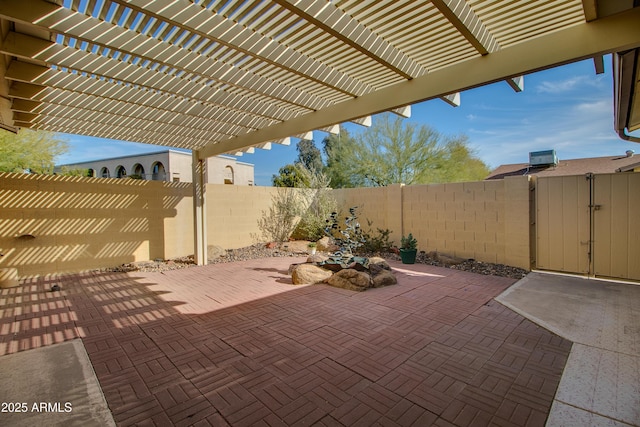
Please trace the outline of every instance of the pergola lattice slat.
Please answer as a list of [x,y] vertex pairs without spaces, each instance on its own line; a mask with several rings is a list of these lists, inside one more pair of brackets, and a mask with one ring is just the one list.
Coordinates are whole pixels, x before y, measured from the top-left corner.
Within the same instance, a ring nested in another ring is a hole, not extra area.
[[[317,129],[335,130],[335,125],[343,121],[367,122],[373,113],[395,110],[401,115],[414,102],[437,98],[492,81],[507,80],[517,89],[512,79],[532,71],[621,49],[615,38],[626,30],[606,23],[616,15],[623,21],[637,12],[631,7],[612,6],[596,0],[549,0],[541,2],[478,0],[437,0],[422,2],[411,0],[262,0],[258,1],[150,0],[5,0],[0,3],[0,20],[5,23],[1,52],[5,58],[0,95],[16,104],[0,103],[3,124],[67,130],[72,133],[87,133],[90,119],[103,134],[167,145],[167,136],[176,147],[195,147],[200,157],[258,147]],[[584,48],[584,42],[576,38],[582,33],[599,32],[606,42]],[[560,40],[559,46],[540,44],[562,32],[573,40]],[[639,43],[634,33],[624,47],[635,48]],[[152,126],[157,134],[145,133]],[[151,137],[165,138],[154,142]]]

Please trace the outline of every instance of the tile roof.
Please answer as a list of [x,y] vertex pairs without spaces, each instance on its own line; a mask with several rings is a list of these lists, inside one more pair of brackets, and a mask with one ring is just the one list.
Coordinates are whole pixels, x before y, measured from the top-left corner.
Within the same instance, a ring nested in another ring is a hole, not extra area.
[[589,173],[612,173],[629,171],[640,167],[640,156],[630,156],[623,155],[619,156],[613,156],[564,160],[559,160],[558,164],[554,166],[540,166],[530,167],[528,163],[508,164],[497,167],[486,179],[501,179],[505,177],[511,176],[532,175],[544,177],[549,176],[558,176],[579,175]]

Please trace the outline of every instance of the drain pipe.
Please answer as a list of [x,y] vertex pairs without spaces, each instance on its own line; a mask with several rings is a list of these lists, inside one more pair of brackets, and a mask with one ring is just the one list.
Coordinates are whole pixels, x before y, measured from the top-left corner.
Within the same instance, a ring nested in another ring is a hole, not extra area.
[[626,133],[624,128],[622,129],[616,129],[616,132],[621,139],[631,142],[640,143],[640,137],[631,136]]
[[629,123],[629,119],[631,112],[631,108],[636,90],[636,76],[639,72],[640,49],[633,49],[628,51],[614,53],[612,57],[614,88],[614,129],[618,136],[625,141],[640,143],[640,138],[634,136],[628,135],[625,131]]

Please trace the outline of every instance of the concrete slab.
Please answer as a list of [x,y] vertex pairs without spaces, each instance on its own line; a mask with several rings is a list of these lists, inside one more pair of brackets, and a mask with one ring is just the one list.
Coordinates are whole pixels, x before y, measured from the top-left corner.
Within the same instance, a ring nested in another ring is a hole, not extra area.
[[76,339],[62,343],[0,357],[0,376],[2,383],[0,390],[0,425],[21,427],[52,426],[116,426],[103,395],[89,359],[81,340]]
[[547,426],[584,425],[640,425],[640,286],[631,284],[533,272],[496,298],[500,302],[520,314],[574,343],[554,401]]

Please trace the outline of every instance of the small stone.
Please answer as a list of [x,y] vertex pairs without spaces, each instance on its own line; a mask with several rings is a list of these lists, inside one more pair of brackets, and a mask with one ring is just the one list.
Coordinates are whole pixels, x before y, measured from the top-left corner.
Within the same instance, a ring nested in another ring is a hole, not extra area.
[[221,257],[226,256],[227,253],[225,249],[220,246],[214,245],[209,245],[207,248],[207,258],[211,260]]
[[338,250],[339,248],[337,245],[333,244],[328,236],[325,236],[316,242],[318,251],[327,252],[334,252]]
[[308,247],[309,241],[301,240],[291,241],[282,244],[281,249],[285,249],[290,252],[295,253],[304,253],[304,254],[308,253]]
[[300,264],[295,267],[291,273],[293,284],[297,285],[302,284],[313,284],[320,283],[324,281],[332,276],[332,272],[328,270],[324,269],[313,264],[308,264]]
[[324,261],[328,259],[328,256],[323,254],[318,253],[314,253],[316,254],[310,255],[307,259],[307,263],[319,263]]
[[466,260],[461,258],[446,255],[442,254],[439,254],[439,262],[443,264],[445,266],[449,266],[456,265],[460,264]]

